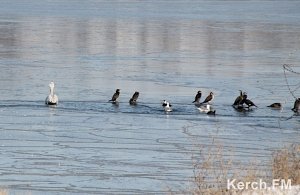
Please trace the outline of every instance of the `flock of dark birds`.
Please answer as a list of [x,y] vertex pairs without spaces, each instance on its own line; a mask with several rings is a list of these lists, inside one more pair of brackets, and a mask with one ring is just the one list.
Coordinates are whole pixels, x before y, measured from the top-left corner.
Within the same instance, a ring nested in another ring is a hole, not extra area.
[[[215,115],[216,111],[212,109],[210,105],[214,98],[214,93],[212,92],[207,96],[203,102],[200,102],[201,97],[203,92],[199,91],[198,91],[193,102],[197,108],[200,112],[203,112],[209,115]],[[237,110],[239,111],[243,111],[251,109],[251,107],[257,107],[248,97],[246,92],[242,92],[242,90],[238,90],[240,91],[240,95],[236,98],[232,106]],[[50,94],[46,97],[45,104],[48,105],[57,105],[58,103],[58,98],[56,94],[54,94],[54,82],[50,82],[49,86],[50,90]],[[112,97],[109,101],[110,102],[114,104],[118,104],[118,99],[120,95],[120,89],[116,89],[116,92],[114,93]],[[165,112],[172,112],[172,106],[169,101],[163,100],[162,104],[162,108],[163,106]],[[137,100],[139,96],[139,92],[136,91],[130,99],[129,102],[130,105],[135,105],[137,104]],[[300,97],[295,100],[294,107],[291,109],[296,113],[298,113],[300,109]],[[279,103],[274,103],[268,106],[269,107],[276,109],[281,109],[283,104]]]

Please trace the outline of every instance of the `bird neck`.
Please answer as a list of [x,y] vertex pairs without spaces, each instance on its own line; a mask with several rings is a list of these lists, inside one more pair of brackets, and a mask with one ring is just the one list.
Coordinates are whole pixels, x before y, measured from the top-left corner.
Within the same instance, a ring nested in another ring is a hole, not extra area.
[[50,87],[50,95],[53,96],[54,94],[54,88],[52,87]]

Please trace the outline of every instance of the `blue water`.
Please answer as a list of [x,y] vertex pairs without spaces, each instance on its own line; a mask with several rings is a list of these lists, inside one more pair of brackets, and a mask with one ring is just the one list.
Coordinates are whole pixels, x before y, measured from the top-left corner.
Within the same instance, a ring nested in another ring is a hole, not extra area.
[[[220,144],[233,155],[234,160],[244,162],[255,160],[265,169],[269,168],[272,151],[293,143],[300,143],[300,119],[291,110],[294,99],[287,86],[294,90],[294,95],[299,97],[298,82],[300,75],[288,72],[285,78],[282,64],[292,64],[296,71],[300,72],[300,2],[296,1],[98,1],[39,1],[3,0],[0,7],[0,158],[0,188],[9,194],[165,194],[170,190],[181,193],[189,189],[193,180],[193,157],[199,155],[200,148],[209,148],[216,143]],[[215,117],[200,113],[192,103],[197,90],[202,90],[204,99],[212,90],[215,94],[213,106],[217,113]],[[239,94],[239,89],[248,92],[248,97],[259,106],[248,112],[237,112],[230,106]],[[53,80],[56,84],[55,91],[60,99],[57,107],[45,107],[44,101],[49,92],[48,83]],[[117,87],[121,89],[120,102],[118,106],[108,102]],[[170,100],[174,110],[171,114],[164,113],[161,104],[162,99]],[[131,106],[127,103],[135,90],[140,92],[137,106]],[[282,102],[283,110],[271,110],[265,106],[275,102]]]

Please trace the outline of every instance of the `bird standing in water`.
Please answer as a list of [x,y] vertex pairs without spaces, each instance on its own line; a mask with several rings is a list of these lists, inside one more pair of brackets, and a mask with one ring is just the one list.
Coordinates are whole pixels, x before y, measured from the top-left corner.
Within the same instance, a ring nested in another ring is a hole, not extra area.
[[209,105],[214,98],[214,96],[213,92],[210,92],[210,93],[206,98],[201,104],[208,103]]
[[129,101],[130,105],[136,105],[138,97],[139,97],[139,92],[136,91],[133,95],[131,99]]
[[237,106],[241,104],[239,103],[241,103],[243,99],[243,95],[242,90],[238,90],[240,91],[240,95],[236,98],[233,104],[233,106]]
[[199,103],[200,101],[200,99],[202,95],[201,91],[199,90],[196,95],[195,98],[195,100],[191,103]]
[[112,97],[110,101],[109,99],[110,102],[115,103],[116,103],[118,98],[120,94],[120,89],[116,89],[116,91]]
[[299,98],[295,100],[293,110],[292,108],[293,111],[298,113],[299,112],[300,104],[300,98]]
[[239,104],[239,105],[243,106],[243,105],[247,99],[247,97],[248,97],[246,92],[243,92],[242,99]]
[[58,103],[58,98],[56,94],[54,94],[54,89],[55,85],[53,81],[49,83],[50,93],[46,98],[45,103],[47,105],[57,105]]

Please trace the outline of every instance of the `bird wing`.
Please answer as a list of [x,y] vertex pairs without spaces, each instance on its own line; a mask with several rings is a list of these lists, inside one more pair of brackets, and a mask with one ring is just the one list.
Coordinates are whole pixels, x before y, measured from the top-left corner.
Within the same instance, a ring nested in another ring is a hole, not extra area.
[[236,105],[241,104],[239,103],[243,100],[242,96],[238,96],[234,102],[233,106],[234,105]]
[[212,100],[212,96],[210,95],[208,96],[207,96],[203,103],[204,103],[208,102]]
[[246,98],[245,103],[249,106],[256,106],[251,100],[247,99]]
[[53,102],[58,103],[58,96],[56,95],[54,95],[53,100]]

